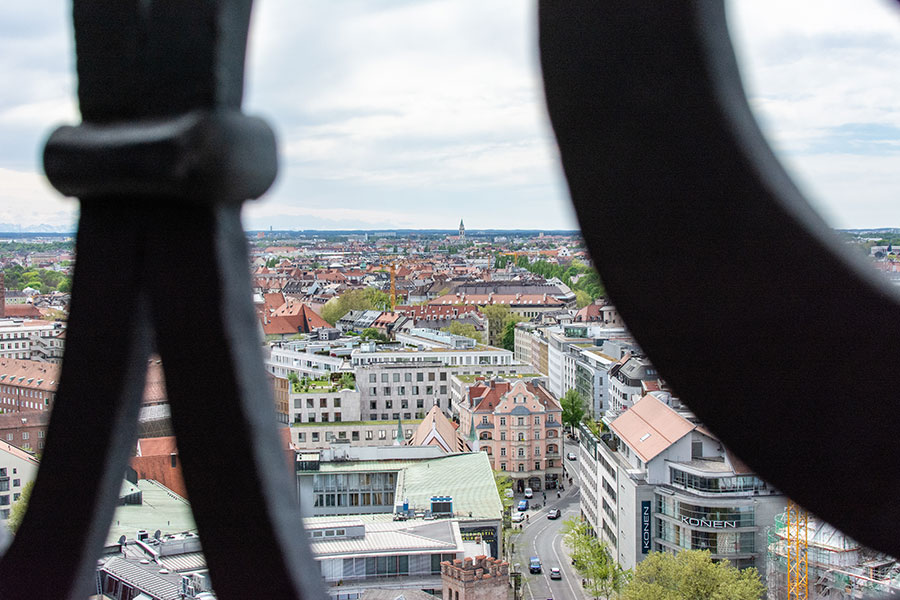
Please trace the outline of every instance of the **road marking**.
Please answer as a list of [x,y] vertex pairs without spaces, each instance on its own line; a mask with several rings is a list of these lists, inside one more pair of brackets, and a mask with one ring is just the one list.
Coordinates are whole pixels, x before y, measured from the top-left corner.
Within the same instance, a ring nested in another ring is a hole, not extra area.
[[[558,535],[552,544],[551,542],[551,547],[555,555],[560,566],[561,573],[565,573],[565,570],[562,559],[560,558],[559,554],[556,549],[556,544],[561,542],[561,541]],[[564,580],[572,593],[573,599],[579,597],[576,593],[569,580],[569,575],[566,571],[565,575]]]

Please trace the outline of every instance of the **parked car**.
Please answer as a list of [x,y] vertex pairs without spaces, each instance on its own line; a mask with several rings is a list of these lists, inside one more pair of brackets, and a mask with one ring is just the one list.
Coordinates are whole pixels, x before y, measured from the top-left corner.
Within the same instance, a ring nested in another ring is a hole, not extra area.
[[525,520],[525,513],[523,512],[515,512],[511,517],[512,522],[517,523],[521,522]]
[[529,506],[528,500],[520,500],[518,504],[518,508],[517,506],[518,511],[524,511],[528,510]]
[[559,568],[557,567],[553,567],[550,571],[550,579],[560,579],[561,581],[561,572]]
[[505,490],[505,494],[507,498],[514,498],[514,491],[510,488],[509,488]]
[[524,497],[528,499],[534,498],[533,497],[533,492],[532,488],[525,488],[524,493]]
[[533,555],[530,559],[529,569],[530,573],[534,574],[542,572],[542,566],[539,557]]
[[576,454],[572,452],[568,452],[570,453],[567,453],[567,459],[570,460],[576,460]]
[[547,515],[548,519],[558,519],[561,515],[561,511],[558,509],[553,509],[549,510]]

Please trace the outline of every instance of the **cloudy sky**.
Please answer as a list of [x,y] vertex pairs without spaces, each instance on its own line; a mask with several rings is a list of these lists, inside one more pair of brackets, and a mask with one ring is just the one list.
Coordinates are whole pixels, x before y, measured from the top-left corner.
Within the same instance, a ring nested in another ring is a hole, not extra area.
[[[469,228],[567,229],[576,227],[543,111],[537,65],[534,5],[524,0],[257,0],[248,58],[246,112],[267,117],[280,138],[280,178],[268,195],[245,210],[245,227],[278,229],[453,228],[462,217]],[[885,0],[790,0],[731,0],[729,16],[752,105],[773,146],[825,218],[838,227],[900,226],[900,9]],[[56,124],[77,122],[71,34],[66,4],[55,0],[0,4],[0,224],[67,226],[75,221],[76,202],[59,198],[42,179],[39,160],[43,140]]]

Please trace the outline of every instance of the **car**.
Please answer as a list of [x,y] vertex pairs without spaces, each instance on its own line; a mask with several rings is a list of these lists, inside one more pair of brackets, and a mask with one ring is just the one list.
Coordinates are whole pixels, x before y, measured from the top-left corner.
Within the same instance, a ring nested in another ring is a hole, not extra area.
[[560,518],[561,514],[560,510],[558,509],[550,509],[547,514],[547,518],[552,520]]
[[510,488],[509,488],[505,490],[505,494],[507,498],[514,498],[514,491]]
[[529,567],[530,573],[534,574],[542,572],[542,566],[539,557],[535,556],[530,558]]
[[561,572],[559,568],[558,567],[554,567],[550,569],[550,579],[560,579],[561,581]]
[[525,488],[524,493],[524,498],[529,499],[533,498],[533,492],[532,488]]
[[576,453],[571,452],[567,453],[567,459],[573,461],[577,459],[577,458],[575,454]]
[[525,513],[523,512],[515,512],[511,517],[512,522],[517,523],[521,522],[525,520]]
[[520,500],[518,504],[518,508],[517,506],[518,511],[524,511],[528,510],[529,506],[528,500]]

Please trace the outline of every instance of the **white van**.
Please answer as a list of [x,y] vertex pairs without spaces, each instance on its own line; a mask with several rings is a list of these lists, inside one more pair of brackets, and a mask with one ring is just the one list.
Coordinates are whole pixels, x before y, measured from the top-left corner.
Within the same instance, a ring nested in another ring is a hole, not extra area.
[[524,497],[528,499],[534,498],[533,497],[533,490],[529,487],[530,488],[525,488],[524,493]]

